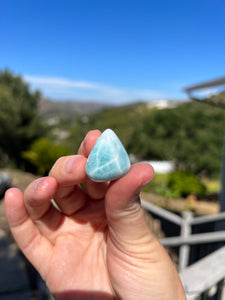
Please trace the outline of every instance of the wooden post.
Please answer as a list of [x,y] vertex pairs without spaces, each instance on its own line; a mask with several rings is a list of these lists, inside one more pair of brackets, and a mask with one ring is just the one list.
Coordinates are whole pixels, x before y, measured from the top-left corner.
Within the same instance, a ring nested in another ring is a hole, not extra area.
[[[191,236],[191,222],[193,214],[189,211],[186,211],[182,213],[183,221],[181,225],[181,231],[180,233],[181,237],[185,238],[189,237],[190,234]],[[187,244],[180,246],[179,257],[179,272],[185,268],[188,264],[189,258],[190,248],[191,247]]]

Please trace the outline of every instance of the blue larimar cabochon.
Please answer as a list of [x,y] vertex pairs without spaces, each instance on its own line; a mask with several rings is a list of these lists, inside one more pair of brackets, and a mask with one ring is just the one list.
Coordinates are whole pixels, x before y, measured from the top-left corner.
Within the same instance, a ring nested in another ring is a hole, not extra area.
[[110,181],[116,179],[123,176],[129,171],[131,164],[127,153],[121,142],[112,129],[106,129],[101,135],[98,139],[89,156],[87,161],[86,168],[86,173],[91,180],[99,182]]

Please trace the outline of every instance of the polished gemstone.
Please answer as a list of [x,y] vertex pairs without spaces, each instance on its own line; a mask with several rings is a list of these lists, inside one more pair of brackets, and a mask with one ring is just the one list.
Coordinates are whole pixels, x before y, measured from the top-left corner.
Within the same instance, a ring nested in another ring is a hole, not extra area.
[[101,135],[98,139],[89,156],[87,161],[86,168],[86,172],[89,178],[90,178],[94,181],[100,182],[109,181],[116,179],[125,175],[128,171],[130,167],[130,161],[126,151],[124,147],[119,139],[115,133],[110,129],[106,129]]

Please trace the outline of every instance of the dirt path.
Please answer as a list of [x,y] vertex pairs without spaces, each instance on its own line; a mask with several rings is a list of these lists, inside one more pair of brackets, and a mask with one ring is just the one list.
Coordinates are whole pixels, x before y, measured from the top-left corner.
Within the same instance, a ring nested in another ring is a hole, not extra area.
[[200,216],[203,215],[208,215],[217,214],[219,211],[219,206],[217,202],[198,201],[198,200],[190,198],[191,199],[167,199],[161,196],[151,193],[141,193],[141,198],[144,200],[163,208],[172,211],[176,213],[181,213],[182,211],[189,210],[193,211],[196,215]]

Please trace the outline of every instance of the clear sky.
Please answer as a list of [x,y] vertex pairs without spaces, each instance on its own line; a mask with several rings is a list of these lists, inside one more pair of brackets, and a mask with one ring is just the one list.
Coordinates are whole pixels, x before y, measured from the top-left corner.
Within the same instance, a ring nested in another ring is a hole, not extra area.
[[225,75],[225,0],[68,0],[0,0],[0,69],[8,68],[16,74],[20,74],[30,83],[32,88],[39,88],[45,96],[55,99],[93,100],[118,103],[137,100],[168,99],[183,99],[187,96],[182,91],[183,87]]

